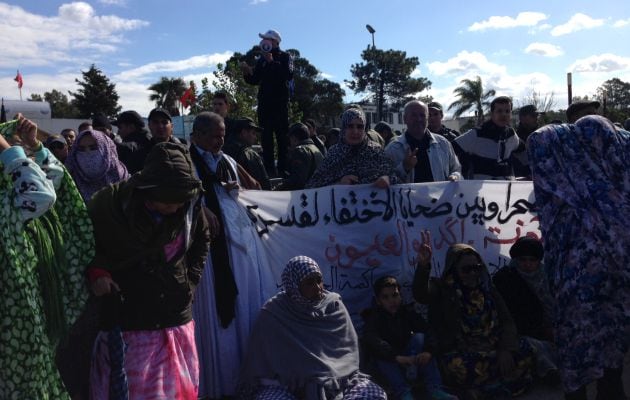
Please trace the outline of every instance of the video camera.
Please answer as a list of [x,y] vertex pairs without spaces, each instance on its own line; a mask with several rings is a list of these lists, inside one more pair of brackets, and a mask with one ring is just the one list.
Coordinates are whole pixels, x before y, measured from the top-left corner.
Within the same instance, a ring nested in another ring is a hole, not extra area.
[[267,53],[271,52],[273,48],[273,44],[272,40],[268,39],[262,39],[259,44],[260,50],[266,53]]

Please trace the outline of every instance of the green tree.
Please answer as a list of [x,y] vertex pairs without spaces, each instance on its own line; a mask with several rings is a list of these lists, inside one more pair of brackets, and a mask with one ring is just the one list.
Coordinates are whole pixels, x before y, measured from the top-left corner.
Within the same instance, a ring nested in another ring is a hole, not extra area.
[[360,55],[364,62],[351,65],[351,72],[354,80],[346,81],[350,89],[357,93],[369,93],[377,107],[378,119],[381,121],[386,102],[396,109],[405,102],[424,90],[430,88],[431,83],[428,79],[423,77],[415,78],[411,76],[413,72],[420,63],[417,57],[407,57],[406,52],[395,50],[382,50],[369,47]]
[[31,93],[30,97],[26,99],[28,100],[26,101],[37,101],[41,102],[44,101],[43,97],[39,94],[35,93]]
[[73,98],[72,103],[78,111],[78,118],[89,118],[96,113],[101,113],[113,119],[120,111],[122,107],[118,105],[119,96],[116,91],[115,86],[100,69],[96,68],[93,63],[88,71],[82,72],[82,80],[74,79],[79,88],[76,92],[68,92]]
[[[311,118],[315,120],[320,124],[326,124],[332,119],[336,118],[343,110],[343,97],[345,93],[339,84],[322,77],[320,71],[305,58],[301,56],[300,52],[294,49],[290,49],[286,51],[292,56],[294,69],[293,78],[293,89],[292,102],[295,102],[297,108],[294,113],[292,121],[298,121],[305,118]],[[298,110],[301,115],[298,119]]]
[[215,78],[212,84],[216,90],[228,94],[231,100],[231,107],[230,114],[233,116],[244,117],[248,117],[256,120],[256,98],[257,88],[245,82],[239,67],[240,58],[244,56],[239,53],[235,53],[226,63],[225,65],[219,64],[213,74]]
[[607,118],[614,122],[619,122],[623,123],[625,119],[630,117],[630,83],[621,80],[617,78],[613,78],[604,82],[597,90],[597,94],[602,104],[603,109],[602,111]]
[[474,109],[477,117],[477,123],[480,124],[484,122],[484,109],[488,109],[490,102],[490,98],[494,97],[496,93],[494,89],[484,92],[481,78],[478,75],[474,80],[468,79],[464,79],[460,82],[461,86],[457,87],[454,91],[458,98],[459,99],[449,105],[448,110],[454,109],[454,117],[457,118],[469,110]]
[[180,116],[179,105],[179,100],[184,93],[188,88],[185,82],[182,78],[177,78],[161,77],[159,81],[148,87],[149,90],[155,92],[149,95],[149,100],[154,101],[157,107],[165,109],[173,116]]
[[44,92],[44,100],[50,104],[51,108],[51,113],[53,118],[68,118],[70,119],[79,117],[79,112],[75,106],[71,103],[66,95],[59,91],[54,89],[50,92]]

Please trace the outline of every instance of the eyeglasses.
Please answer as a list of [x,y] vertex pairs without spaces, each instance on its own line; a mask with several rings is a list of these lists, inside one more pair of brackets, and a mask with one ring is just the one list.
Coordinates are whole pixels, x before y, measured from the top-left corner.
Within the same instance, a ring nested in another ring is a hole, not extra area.
[[461,266],[460,269],[462,273],[466,273],[466,274],[474,272],[479,272],[482,270],[483,266],[483,265],[479,263],[480,264],[473,264]]
[[365,126],[364,124],[349,124],[345,127],[350,128],[354,128],[358,129],[363,130]]

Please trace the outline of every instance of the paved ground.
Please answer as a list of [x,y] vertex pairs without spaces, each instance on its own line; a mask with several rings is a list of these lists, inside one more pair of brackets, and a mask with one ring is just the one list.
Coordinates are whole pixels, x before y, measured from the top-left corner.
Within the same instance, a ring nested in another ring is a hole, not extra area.
[[[515,398],[519,400],[562,400],[564,399],[561,387],[555,388],[544,387],[539,385],[531,389],[527,394]],[[624,372],[624,383],[626,394],[630,394],[630,353],[625,357]],[[594,400],[595,398],[595,388],[593,384],[589,389],[589,399]]]

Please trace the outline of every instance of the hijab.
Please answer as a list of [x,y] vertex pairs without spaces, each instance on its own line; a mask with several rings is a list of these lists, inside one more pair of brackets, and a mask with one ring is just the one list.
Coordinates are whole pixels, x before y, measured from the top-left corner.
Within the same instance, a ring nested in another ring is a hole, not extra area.
[[314,276],[321,276],[321,270],[315,261],[305,256],[298,256],[289,260],[282,274],[282,291],[267,302],[263,307],[250,336],[248,350],[243,365],[239,386],[241,390],[257,388],[261,379],[276,380],[291,391],[303,393],[302,397],[311,400],[331,398],[340,393],[355,379],[359,366],[358,338],[347,311],[338,294],[327,291],[323,291],[320,299],[310,300],[303,297],[299,291],[299,285],[304,279]]
[[395,183],[393,162],[387,157],[379,144],[369,140],[366,133],[364,132],[360,143],[353,145],[346,143],[345,137],[348,125],[358,118],[365,126],[366,118],[362,110],[358,108],[349,108],[342,114],[341,121],[342,125],[339,143],[332,146],[306,186],[312,188],[327,186],[337,183],[345,175],[356,175],[359,179],[358,184],[372,183],[382,176],[389,176],[391,184]]
[[[115,143],[103,132],[96,130],[85,130],[78,135],[74,145],[71,149],[65,164],[76,184],[83,199],[87,202],[95,192],[106,186],[129,178],[129,174],[126,168],[119,159]],[[79,142],[87,135],[92,136],[95,140],[97,145],[97,149],[88,151],[79,151]]]

